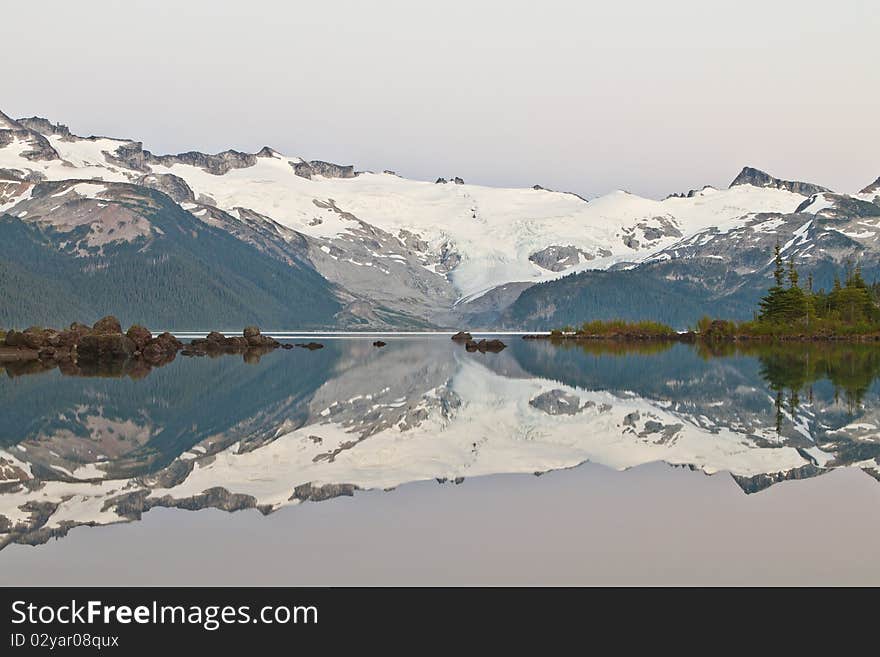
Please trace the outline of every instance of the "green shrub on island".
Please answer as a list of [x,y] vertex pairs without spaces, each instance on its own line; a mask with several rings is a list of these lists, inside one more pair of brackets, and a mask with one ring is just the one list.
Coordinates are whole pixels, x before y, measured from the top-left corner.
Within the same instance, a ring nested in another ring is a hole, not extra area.
[[656,338],[661,337],[669,337],[677,335],[676,331],[669,326],[658,322],[646,320],[641,321],[609,320],[593,320],[595,321],[584,322],[574,334],[580,336],[639,336]]

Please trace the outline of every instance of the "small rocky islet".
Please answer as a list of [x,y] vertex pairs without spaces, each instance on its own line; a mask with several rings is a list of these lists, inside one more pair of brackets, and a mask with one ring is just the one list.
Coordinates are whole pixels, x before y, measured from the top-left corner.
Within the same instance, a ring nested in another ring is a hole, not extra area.
[[296,346],[310,350],[324,348],[322,343],[283,344],[271,337],[263,335],[257,326],[246,326],[241,336],[227,336],[217,331],[209,332],[206,337],[193,339],[187,345],[168,331],[155,335],[145,326],[134,324],[125,332],[120,322],[115,316],[106,316],[91,326],[77,322],[72,323],[66,330],[33,326],[23,331],[0,331],[0,359],[9,374],[32,373],[57,368],[65,375],[84,376],[145,376],[151,369],[171,363],[178,354],[189,357],[241,354],[247,362],[257,362],[262,355],[277,348],[292,349]]
[[459,331],[450,338],[456,342],[464,345],[467,352],[493,353],[497,353],[505,349],[507,345],[499,339],[488,339],[474,340],[471,333],[463,331]]
[[[66,376],[126,376],[140,378],[147,375],[151,369],[171,363],[179,355],[187,357],[215,357],[228,354],[240,354],[248,363],[258,362],[261,356],[273,350],[301,348],[311,351],[325,348],[321,342],[283,343],[262,333],[258,326],[247,326],[240,336],[228,336],[218,331],[212,331],[202,338],[194,338],[187,344],[169,332],[155,334],[144,326],[136,324],[125,330],[115,316],[109,315],[90,326],[74,321],[66,330],[33,326],[22,331],[0,329],[0,362],[10,376],[42,372],[57,368]],[[467,352],[498,353],[508,346],[499,339],[476,339],[468,332],[460,331],[451,337],[453,341],[464,346]],[[377,349],[388,344],[381,339],[371,342]]]

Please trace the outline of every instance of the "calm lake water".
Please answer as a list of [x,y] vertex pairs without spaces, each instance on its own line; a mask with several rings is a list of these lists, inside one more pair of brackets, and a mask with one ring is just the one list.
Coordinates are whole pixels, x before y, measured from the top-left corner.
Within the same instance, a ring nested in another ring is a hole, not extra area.
[[503,336],[509,347],[499,354],[468,353],[445,336],[387,336],[385,348],[372,347],[370,338],[323,339],[325,349],[274,351],[261,357],[182,358],[139,379],[64,376],[58,371],[0,377],[0,584],[714,584],[880,583],[880,353],[878,347],[851,345],[758,346],[714,352],[689,345],[555,344]]

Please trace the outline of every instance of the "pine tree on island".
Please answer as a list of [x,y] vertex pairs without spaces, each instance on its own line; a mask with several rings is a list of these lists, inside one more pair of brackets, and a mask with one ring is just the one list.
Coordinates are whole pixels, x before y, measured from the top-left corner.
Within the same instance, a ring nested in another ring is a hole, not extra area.
[[794,257],[790,256],[787,263],[783,260],[781,246],[777,243],[774,250],[774,283],[759,303],[757,325],[770,325],[808,330],[814,327],[817,319],[848,327],[859,326],[871,331],[880,319],[880,311],[875,300],[873,290],[865,283],[860,265],[846,265],[844,283],[836,274],[831,292],[826,294],[823,289],[814,293],[812,273],[808,278],[808,288],[806,292],[799,286],[800,277],[795,264]]

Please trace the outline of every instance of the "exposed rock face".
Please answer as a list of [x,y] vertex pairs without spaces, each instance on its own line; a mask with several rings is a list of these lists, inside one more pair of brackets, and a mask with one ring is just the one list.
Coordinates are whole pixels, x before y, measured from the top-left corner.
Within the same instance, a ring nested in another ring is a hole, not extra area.
[[168,195],[177,203],[190,202],[195,202],[194,192],[183,179],[173,174],[148,174],[136,180],[138,184],[160,191]]
[[148,151],[144,151],[141,142],[131,142],[119,145],[113,153],[105,152],[105,156],[109,162],[141,172],[146,173],[151,171],[148,162],[150,161],[151,155]]
[[843,221],[849,221],[856,219],[880,216],[880,205],[875,203],[848,196],[830,193],[822,193],[812,196],[803,202],[795,209],[795,213],[805,212]]
[[555,389],[539,395],[529,401],[530,405],[550,415],[574,415],[578,413],[580,409],[580,398],[576,395],[559,389]]
[[193,151],[172,155],[166,155],[156,156],[144,150],[147,164],[157,164],[170,167],[176,164],[186,164],[200,168],[214,175],[222,175],[233,169],[247,168],[255,165],[257,155],[230,150],[212,155]]
[[759,492],[767,488],[776,483],[783,481],[805,479],[813,477],[829,472],[830,470],[818,467],[812,464],[808,464],[803,466],[786,471],[771,473],[764,473],[752,476],[731,475],[737,484],[742,488],[745,493],[750,494]]
[[[313,205],[324,213],[332,213],[345,222],[347,229],[329,240],[317,241],[309,237],[310,246],[309,257],[316,270],[326,278],[347,290],[357,289],[358,293],[336,319],[339,324],[361,328],[367,325],[379,328],[399,327],[402,319],[408,321],[413,328],[424,328],[428,325],[441,324],[445,311],[438,312],[438,308],[450,308],[458,297],[453,284],[447,276],[437,274],[445,267],[438,260],[438,254],[425,252],[406,246],[406,242],[418,248],[421,238],[415,233],[396,234],[375,227],[338,205],[332,198],[312,200]],[[364,304],[361,295],[370,301]]]
[[540,267],[549,271],[558,272],[579,264],[582,256],[586,260],[593,260],[593,255],[586,252],[573,246],[569,246],[551,245],[530,255],[528,259]]
[[648,220],[639,221],[635,226],[623,230],[623,242],[628,248],[637,249],[648,245],[665,237],[681,237],[682,235],[673,218],[666,216],[655,216]]
[[864,188],[858,193],[862,194],[876,194],[880,195],[880,176],[875,181]]
[[354,178],[357,174],[354,169],[354,165],[342,165],[316,160],[308,162],[290,163],[297,175],[309,179],[316,174],[327,178]]
[[700,193],[706,190],[714,190],[715,188],[711,185],[705,185],[698,190],[692,189],[687,192],[675,193],[670,194],[665,198],[692,198],[696,196]]
[[141,142],[131,141],[120,145],[115,152],[106,154],[109,161],[128,168],[150,174],[150,165],[158,165],[170,167],[176,164],[184,164],[200,168],[214,175],[222,175],[233,169],[247,168],[255,165],[258,157],[264,155],[268,149],[264,149],[257,154],[245,153],[234,150],[228,150],[215,154],[209,154],[193,151],[176,154],[156,155],[147,150],[143,150]]
[[327,484],[319,486],[310,483],[297,486],[294,490],[290,500],[313,501],[321,501],[335,497],[342,496],[353,496],[358,487],[352,484]]
[[796,181],[788,181],[775,178],[760,170],[750,167],[744,167],[738,176],[731,182],[730,187],[747,184],[759,187],[769,187],[787,190],[794,193],[808,196],[819,193],[832,191],[824,187],[815,184]]
[[55,124],[45,118],[36,116],[17,119],[17,123],[32,131],[45,135],[50,134],[59,135],[63,137],[70,137],[71,133],[68,127],[59,123]]
[[[16,169],[0,168],[0,179],[19,181],[25,181],[28,175],[21,171]],[[0,147],[2,147],[2,134],[0,134]]]
[[664,237],[682,237],[682,233],[671,219],[667,217],[653,217],[650,224],[646,221],[640,222],[636,224],[636,228],[641,230],[644,238],[647,242],[658,240]]
[[31,129],[0,112],[0,147],[8,145],[15,139],[21,140],[27,144],[27,149],[20,153],[21,157],[31,161],[46,161],[60,159],[59,155],[44,136],[38,132]]

